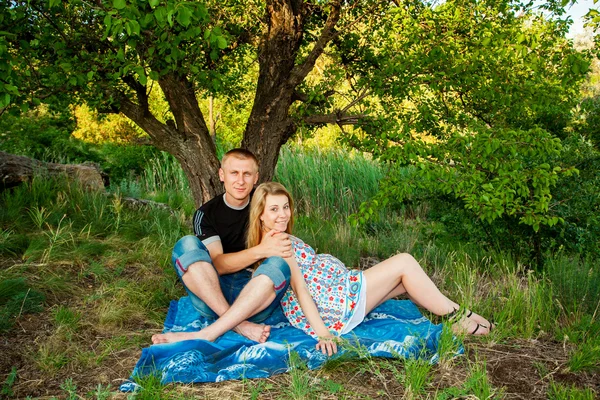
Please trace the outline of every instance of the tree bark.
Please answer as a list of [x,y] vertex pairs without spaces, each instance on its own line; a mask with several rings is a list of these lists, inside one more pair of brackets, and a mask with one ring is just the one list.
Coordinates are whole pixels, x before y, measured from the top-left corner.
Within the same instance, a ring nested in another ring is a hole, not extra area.
[[214,114],[214,98],[211,94],[209,97],[208,109],[209,113],[209,133],[214,143],[216,144],[216,118]]
[[306,4],[300,0],[268,0],[266,6],[267,31],[262,38],[259,53],[259,74],[253,107],[245,131],[241,146],[253,152],[259,160],[260,182],[270,181],[273,177],[281,146],[296,132],[297,127],[290,115],[290,107],[296,99],[295,90],[313,68],[316,61],[334,34],[334,28],[339,18],[340,3],[336,2],[331,5],[331,11],[319,38],[303,63],[297,65],[296,60],[303,37],[304,21],[308,12]]
[[199,206],[222,192],[222,187],[218,174],[220,165],[216,153],[216,148],[203,117],[193,89],[184,78],[177,77],[173,75],[167,75],[158,80],[175,119],[170,123],[164,124],[156,119],[147,108],[133,103],[124,98],[121,103],[120,111],[135,122],[148,133],[156,147],[173,155],[180,163],[186,175],[196,206]]
[[296,132],[296,127],[289,114],[294,88],[289,79],[295,63],[296,56],[302,40],[304,6],[302,1],[286,0],[269,0],[266,5],[267,29],[262,39],[259,51],[259,74],[253,107],[246,128],[242,142],[242,147],[251,151],[259,158],[260,182],[268,181],[272,179],[281,146]]

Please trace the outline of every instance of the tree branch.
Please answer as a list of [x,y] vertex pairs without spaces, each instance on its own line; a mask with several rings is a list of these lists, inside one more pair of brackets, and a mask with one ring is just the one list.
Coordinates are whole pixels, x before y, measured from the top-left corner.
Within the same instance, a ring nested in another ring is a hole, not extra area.
[[369,116],[365,114],[346,114],[339,112],[328,114],[324,114],[312,115],[304,117],[303,120],[306,124],[312,125],[335,124],[340,126],[347,125],[356,125],[362,123],[360,122]]
[[[305,103],[318,105],[322,105],[324,103],[321,101],[310,101],[308,95],[302,92],[298,91],[294,91],[292,95],[292,102],[297,101],[299,101]],[[337,92],[334,90],[329,90],[324,93],[323,94],[324,98],[326,99],[330,97]]]
[[292,88],[298,86],[314,67],[316,61],[323,52],[327,44],[338,34],[335,30],[335,27],[340,17],[340,11],[341,5],[338,0],[331,5],[332,9],[329,15],[320,37],[317,41],[304,62],[293,69],[290,75],[290,84]]
[[122,77],[122,80],[131,88],[135,91],[139,102],[140,107],[144,110],[145,113],[149,113],[149,102],[148,95],[146,90],[146,86],[139,83],[133,76],[127,75]]

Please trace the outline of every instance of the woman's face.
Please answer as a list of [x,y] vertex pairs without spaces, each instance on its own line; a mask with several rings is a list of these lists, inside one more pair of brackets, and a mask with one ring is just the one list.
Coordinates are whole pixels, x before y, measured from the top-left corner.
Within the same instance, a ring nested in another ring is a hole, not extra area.
[[288,223],[291,217],[291,211],[288,197],[285,195],[267,195],[263,212],[260,217],[263,224],[263,230],[267,232],[273,230],[283,232],[287,229]]

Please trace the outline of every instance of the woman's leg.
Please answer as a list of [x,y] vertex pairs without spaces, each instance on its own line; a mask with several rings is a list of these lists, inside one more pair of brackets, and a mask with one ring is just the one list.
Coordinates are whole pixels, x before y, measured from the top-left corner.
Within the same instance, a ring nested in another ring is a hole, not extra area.
[[[447,315],[459,309],[459,305],[442,294],[418,263],[411,255],[404,253],[392,257],[363,272],[367,282],[367,298],[366,309],[367,313],[384,301],[405,293],[418,305],[439,316]],[[477,334],[489,332],[489,322],[473,313],[469,318],[463,318],[457,323],[462,330],[468,332],[474,332],[477,327]],[[478,324],[483,325],[478,328]]]

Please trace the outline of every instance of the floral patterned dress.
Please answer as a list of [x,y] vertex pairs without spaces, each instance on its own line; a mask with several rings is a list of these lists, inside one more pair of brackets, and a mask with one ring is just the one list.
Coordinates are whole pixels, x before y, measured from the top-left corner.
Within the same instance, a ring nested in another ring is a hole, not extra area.
[[[326,326],[332,334],[339,336],[347,323],[352,319],[363,282],[363,275],[361,270],[348,270],[340,260],[328,254],[316,254],[313,248],[294,236],[290,236],[296,259],[310,293]],[[310,325],[301,308],[298,299],[290,286],[281,300],[281,304],[285,315],[292,325],[304,331],[316,339],[316,333]]]

